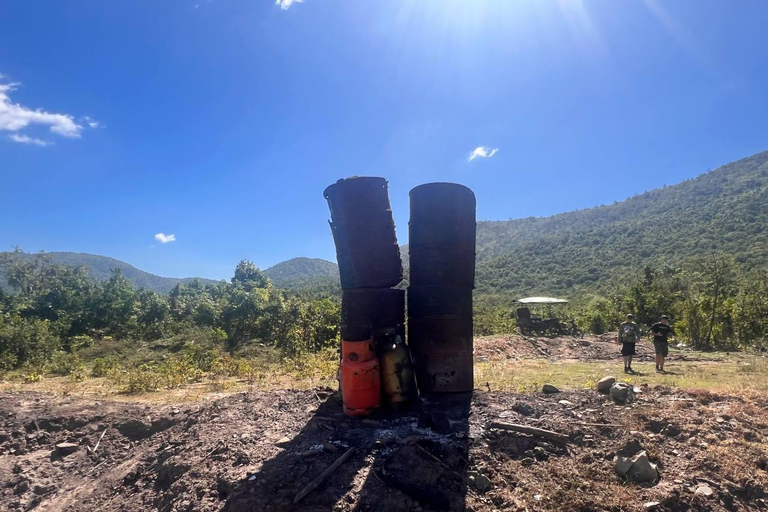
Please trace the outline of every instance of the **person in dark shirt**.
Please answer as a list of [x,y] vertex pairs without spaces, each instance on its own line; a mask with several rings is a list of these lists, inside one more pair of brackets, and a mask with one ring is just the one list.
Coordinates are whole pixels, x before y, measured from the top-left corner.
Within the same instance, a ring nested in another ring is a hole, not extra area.
[[660,321],[656,323],[650,328],[653,335],[654,344],[656,356],[656,373],[665,373],[664,368],[665,359],[668,355],[668,338],[670,334],[674,336],[674,332],[672,328],[669,324],[669,320],[666,315],[662,315]]
[[639,327],[634,321],[634,316],[628,313],[626,322],[622,323],[619,329],[618,341],[622,343],[621,355],[623,356],[624,362],[624,372],[628,374],[633,374],[636,372],[631,368],[632,358],[636,353],[635,346],[640,339],[640,332]]

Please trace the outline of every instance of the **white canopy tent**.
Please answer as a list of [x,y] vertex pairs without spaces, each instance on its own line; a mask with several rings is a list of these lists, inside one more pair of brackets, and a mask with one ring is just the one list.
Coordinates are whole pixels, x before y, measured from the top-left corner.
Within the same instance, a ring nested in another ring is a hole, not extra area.
[[569,302],[568,300],[564,299],[548,297],[529,297],[523,298],[517,300],[516,302],[526,304],[564,304]]

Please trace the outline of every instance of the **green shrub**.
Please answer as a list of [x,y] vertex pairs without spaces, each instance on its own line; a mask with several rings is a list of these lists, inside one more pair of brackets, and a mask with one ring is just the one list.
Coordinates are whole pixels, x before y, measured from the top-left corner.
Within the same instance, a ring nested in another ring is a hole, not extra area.
[[146,365],[142,366],[133,370],[129,371],[124,375],[124,379],[120,378],[120,383],[125,382],[125,392],[132,394],[136,394],[157,391],[161,386],[162,378],[158,372]]
[[62,376],[68,376],[75,372],[84,372],[85,370],[83,363],[77,355],[64,352],[58,352],[53,355],[48,366],[49,372],[55,375]]
[[121,362],[117,358],[111,357],[99,358],[94,361],[91,373],[92,377],[108,377],[110,373],[115,370],[120,370],[122,366]]

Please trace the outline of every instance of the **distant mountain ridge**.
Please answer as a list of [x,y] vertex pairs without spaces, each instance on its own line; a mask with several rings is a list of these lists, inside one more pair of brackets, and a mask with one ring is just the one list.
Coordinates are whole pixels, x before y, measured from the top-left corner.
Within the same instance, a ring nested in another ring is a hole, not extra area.
[[294,289],[326,283],[330,285],[339,285],[339,270],[337,264],[326,260],[315,258],[298,257],[277,264],[263,271],[277,288]]
[[[119,268],[127,279],[137,288],[143,288],[161,293],[168,293],[179,283],[185,284],[198,279],[204,284],[216,284],[215,280],[200,278],[172,278],[158,276],[141,270],[125,262],[109,257],[85,253],[65,252],[47,252],[46,255],[52,264],[56,264],[74,267],[85,267],[89,277],[99,280],[105,280],[109,278],[113,268]],[[5,279],[0,269],[0,287],[8,287]],[[34,258],[37,254],[27,253],[21,253],[20,257],[29,259]]]
[[[477,264],[476,295],[517,295],[562,294],[569,296],[608,289],[620,282],[623,277],[648,265],[676,265],[690,257],[710,255],[715,252],[732,256],[739,266],[749,269],[768,266],[768,150],[728,164],[681,183],[649,191],[613,204],[541,218],[527,218],[504,221],[479,221],[477,227]],[[290,259],[263,271],[277,287],[306,293],[311,296],[339,296],[338,265],[326,260],[302,257]],[[179,282],[189,282],[195,278],[165,278],[144,272],[126,263],[106,257],[87,254],[49,253],[55,263],[87,267],[90,276],[106,280],[112,267],[122,268],[124,274],[136,286],[167,293]],[[408,246],[402,246],[401,251],[407,278],[408,264]],[[204,284],[216,283],[211,280],[201,279]]]
[[575,295],[583,291],[595,291],[616,285],[623,277],[648,265],[678,265],[685,260],[717,253],[732,256],[738,265],[747,270],[768,266],[768,150],[728,164],[678,184],[649,191],[614,204],[556,215],[551,217],[479,222],[477,235],[477,289],[478,293],[531,294],[561,293]]
[[[205,285],[215,284],[219,281],[203,278],[192,277],[186,278],[177,278],[163,277],[143,271],[125,262],[110,257],[85,253],[63,252],[46,252],[45,254],[51,263],[73,267],[85,267],[89,277],[99,280],[109,279],[113,268],[119,268],[127,279],[137,288],[143,288],[161,293],[169,293],[178,283],[185,284],[198,279]],[[338,287],[338,266],[334,263],[323,259],[299,257],[279,263],[263,271],[276,287],[287,289]],[[0,268],[0,288],[8,288],[7,284]],[[37,254],[21,252],[20,257],[26,259],[34,258]]]

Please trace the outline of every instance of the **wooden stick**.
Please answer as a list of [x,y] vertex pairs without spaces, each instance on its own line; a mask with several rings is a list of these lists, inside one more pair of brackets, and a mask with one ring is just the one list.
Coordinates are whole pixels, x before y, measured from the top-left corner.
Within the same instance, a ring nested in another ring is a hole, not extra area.
[[98,440],[95,446],[91,451],[91,453],[95,453],[98,448],[100,444],[100,443],[104,436],[106,432],[108,427],[105,427],[105,428]]
[[293,505],[297,503],[304,497],[320,485],[324,479],[334,471],[354,453],[354,448],[350,448],[342,455],[330,466],[309,484],[302,489],[296,496],[293,501]]
[[557,442],[564,443],[570,442],[569,436],[556,432],[528,426],[499,422],[492,422],[489,426],[489,428],[494,428],[529,434],[546,438]]

